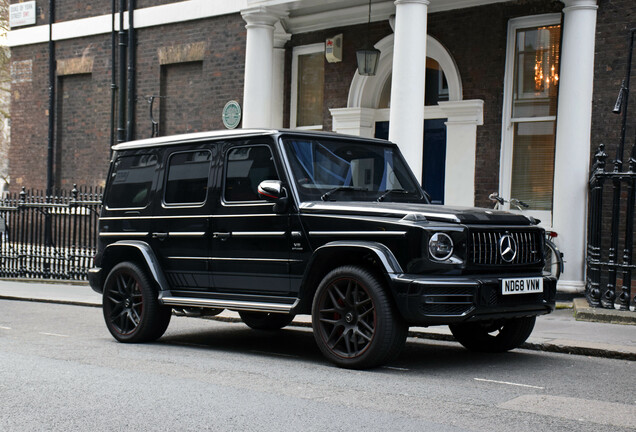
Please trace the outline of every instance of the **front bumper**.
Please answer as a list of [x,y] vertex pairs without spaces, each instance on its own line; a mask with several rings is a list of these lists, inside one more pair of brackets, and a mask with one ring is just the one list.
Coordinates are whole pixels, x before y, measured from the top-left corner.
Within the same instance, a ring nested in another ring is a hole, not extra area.
[[405,320],[411,325],[441,325],[465,322],[540,315],[552,312],[555,308],[556,286],[556,278],[543,274],[543,293],[508,295],[501,295],[501,279],[513,277],[538,277],[534,274],[453,276],[449,277],[424,277],[420,275],[401,274],[391,278],[393,291],[398,309]]

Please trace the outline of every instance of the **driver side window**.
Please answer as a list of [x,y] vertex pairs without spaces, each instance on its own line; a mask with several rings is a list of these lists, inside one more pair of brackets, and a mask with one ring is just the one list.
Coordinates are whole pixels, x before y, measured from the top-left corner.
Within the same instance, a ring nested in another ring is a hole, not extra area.
[[226,202],[260,201],[257,191],[258,185],[264,180],[279,180],[271,151],[269,147],[265,145],[256,145],[232,148],[228,152],[226,158],[224,190],[224,198]]

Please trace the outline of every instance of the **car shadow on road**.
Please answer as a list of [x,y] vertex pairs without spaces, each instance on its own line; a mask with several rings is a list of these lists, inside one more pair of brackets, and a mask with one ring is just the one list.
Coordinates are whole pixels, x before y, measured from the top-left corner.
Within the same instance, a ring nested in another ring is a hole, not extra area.
[[[157,342],[165,345],[186,348],[211,350],[262,356],[296,358],[301,361],[327,365],[331,364],[321,355],[310,328],[289,327],[275,331],[253,330],[240,323],[216,323],[210,327],[198,324],[179,329],[171,326],[166,334]],[[384,367],[375,370],[388,373],[395,372],[420,371],[428,373],[478,370],[483,369],[499,369],[512,370],[519,368],[541,371],[545,369],[546,365],[542,358],[545,354],[526,350],[516,350],[505,353],[477,353],[466,350],[459,343],[416,338],[408,338],[405,348],[397,359]]]

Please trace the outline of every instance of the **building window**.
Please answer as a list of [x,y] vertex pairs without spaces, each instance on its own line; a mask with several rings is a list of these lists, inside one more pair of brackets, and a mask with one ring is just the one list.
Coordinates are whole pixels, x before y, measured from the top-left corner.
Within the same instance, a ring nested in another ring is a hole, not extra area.
[[290,122],[292,128],[322,130],[323,120],[324,76],[324,43],[295,47],[292,60],[291,109]]
[[539,218],[549,216],[552,207],[557,100],[559,76],[560,42],[561,37],[560,14],[512,20],[509,26],[503,131],[501,193],[506,198],[513,197],[528,203],[531,210],[538,212]]
[[[427,56],[426,63],[425,86],[425,106],[437,105],[440,101],[449,101],[449,88],[447,80],[439,62]],[[390,74],[386,80],[382,88],[379,99],[378,108],[390,108],[391,86],[392,74]]]
[[202,104],[205,100],[205,83],[203,77],[203,61],[194,61],[183,63],[165,64],[161,66],[160,83],[160,100],[159,131],[162,136],[184,133],[198,132],[204,130],[203,124],[204,112],[201,108]]

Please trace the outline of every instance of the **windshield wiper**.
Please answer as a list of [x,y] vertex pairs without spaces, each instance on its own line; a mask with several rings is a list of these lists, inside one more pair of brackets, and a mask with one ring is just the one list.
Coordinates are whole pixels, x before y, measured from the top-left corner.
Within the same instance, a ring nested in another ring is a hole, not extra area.
[[365,188],[362,188],[350,186],[338,186],[326,192],[321,196],[321,200],[323,201],[327,201],[333,193],[341,191],[369,191]]
[[380,202],[384,201],[387,196],[391,194],[403,194],[405,195],[414,194],[415,192],[402,189],[391,189],[387,190],[379,196],[375,201]]

